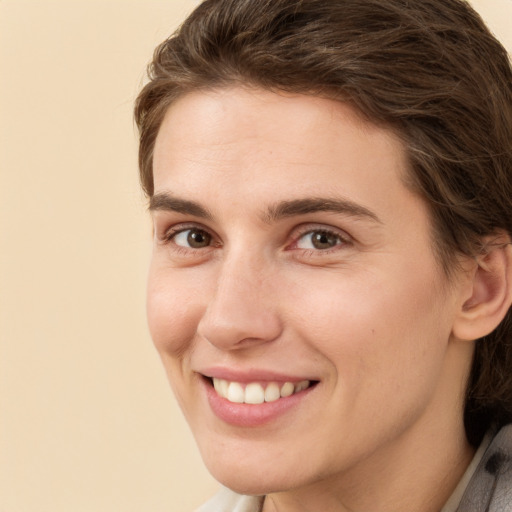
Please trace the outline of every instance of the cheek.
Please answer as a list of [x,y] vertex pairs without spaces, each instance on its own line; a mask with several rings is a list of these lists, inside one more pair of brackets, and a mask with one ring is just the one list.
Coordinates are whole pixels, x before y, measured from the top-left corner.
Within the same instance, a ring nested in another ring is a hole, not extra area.
[[[443,302],[437,294],[431,291],[432,281],[428,283],[423,279],[411,279],[397,287],[395,279],[388,280],[382,275],[361,275],[357,279],[354,274],[334,284],[334,278],[321,283],[317,280],[314,287],[309,286],[309,293],[296,293],[304,299],[295,301],[295,310],[309,313],[302,316],[297,338],[306,340],[331,368],[326,374],[326,386],[333,392],[325,409],[328,413],[324,424],[334,432],[344,429],[347,439],[353,439],[354,446],[358,446],[362,435],[369,450],[376,443],[413,423],[427,407],[436,391],[442,370],[449,334],[448,323],[441,318]],[[378,433],[374,426],[379,425]]]
[[161,356],[165,354],[172,357],[178,357],[189,349],[202,313],[201,298],[199,291],[190,285],[191,281],[184,275],[178,273],[162,272],[151,268],[149,275],[147,293],[147,314],[149,330],[154,343]]
[[432,274],[410,269],[405,277],[389,271],[380,273],[354,272],[344,275],[332,275],[320,280],[315,276],[314,282],[303,281],[294,291],[293,296],[302,299],[295,301],[294,308],[300,330],[337,369],[338,377],[351,382],[370,376],[376,381],[378,376],[401,386],[405,379],[414,380],[419,372],[432,375],[437,372],[436,367],[441,365],[444,351],[450,334],[449,309],[445,299],[432,287]]

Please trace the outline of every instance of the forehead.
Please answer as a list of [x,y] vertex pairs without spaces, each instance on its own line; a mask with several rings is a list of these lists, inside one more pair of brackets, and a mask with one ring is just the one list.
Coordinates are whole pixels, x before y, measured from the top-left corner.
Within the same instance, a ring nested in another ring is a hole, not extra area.
[[187,199],[207,201],[209,207],[240,207],[239,211],[246,211],[251,201],[274,203],[279,201],[315,197],[342,198],[375,209],[400,211],[403,202],[418,201],[404,186],[402,178],[407,174],[407,159],[403,144],[392,131],[367,122],[349,105],[337,101],[311,96],[276,93],[258,89],[233,88],[191,93],[181,98],[169,108],[159,131],[154,152],[154,171],[155,193],[172,191]]
[[[350,123],[359,129],[375,136],[379,133],[401,145],[390,129],[382,128],[369,121],[348,103],[320,96],[269,90],[247,86],[231,87],[195,90],[181,96],[168,108],[158,133],[157,144],[170,136],[190,136],[189,130],[193,130],[194,135],[206,135],[209,129],[230,128],[244,129],[254,136],[279,137],[283,134],[280,129],[285,124],[288,128],[287,132],[298,136],[303,131],[330,121],[334,123],[338,120]],[[177,133],[173,124],[177,121],[184,122]],[[224,134],[218,133],[219,137]]]
[[233,179],[258,166],[264,165],[272,167],[275,175],[293,170],[299,179],[302,174],[315,175],[319,181],[322,177],[322,169],[336,170],[350,167],[353,174],[362,175],[371,168],[374,173],[384,172],[384,160],[392,160],[393,171],[400,175],[406,175],[407,163],[403,144],[392,131],[367,122],[351,107],[344,103],[314,96],[280,93],[240,87],[190,93],[180,98],[168,109],[157,136],[153,160],[153,168],[156,185],[172,171],[176,179],[179,171],[202,165],[204,171],[214,172],[220,166],[224,175]]

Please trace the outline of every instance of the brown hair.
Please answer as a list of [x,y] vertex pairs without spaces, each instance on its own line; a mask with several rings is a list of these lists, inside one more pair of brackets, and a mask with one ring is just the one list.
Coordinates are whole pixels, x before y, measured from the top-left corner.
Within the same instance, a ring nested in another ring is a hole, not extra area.
[[[135,117],[140,133],[139,165],[142,186],[147,195],[153,195],[152,156],[156,137],[167,108],[181,95],[194,90],[238,84],[246,84],[275,90],[320,95],[350,103],[370,121],[387,126],[401,137],[408,152],[410,167],[409,183],[425,200],[430,207],[439,259],[449,277],[456,254],[474,255],[482,250],[482,238],[501,232],[512,233],[512,72],[506,51],[489,31],[477,13],[462,0],[205,0],[189,17],[177,32],[158,47],[149,68],[149,81],[136,100]],[[493,333],[478,341],[466,399],[465,416],[466,432],[471,443],[477,444],[491,423],[504,424],[512,421],[512,320],[510,310],[504,321]]]

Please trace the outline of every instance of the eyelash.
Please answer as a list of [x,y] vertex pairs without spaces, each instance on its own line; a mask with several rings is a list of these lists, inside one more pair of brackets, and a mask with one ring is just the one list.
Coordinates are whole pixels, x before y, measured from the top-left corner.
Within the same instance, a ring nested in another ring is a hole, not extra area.
[[[320,257],[339,250],[343,247],[352,245],[353,241],[349,235],[343,232],[321,226],[316,226],[308,225],[298,229],[297,234],[293,236],[293,241],[285,246],[285,250],[296,250],[301,251],[301,254],[307,257]],[[162,244],[172,246],[172,250],[180,254],[186,254],[199,252],[203,252],[207,249],[222,247],[220,242],[215,242],[216,238],[209,230],[199,225],[194,224],[192,225],[182,225],[173,227],[165,232],[159,239]],[[297,248],[298,243],[307,235],[311,235],[315,233],[320,233],[337,239],[337,243],[332,248],[318,249]],[[205,247],[198,248],[190,247],[186,247],[173,242],[177,236],[188,231],[194,231],[208,235],[213,243]]]
[[[324,227],[307,226],[298,232],[291,244],[287,245],[288,248],[299,250],[305,255],[308,256],[313,257],[325,255],[341,250],[341,248],[352,244],[352,239],[345,233]],[[307,249],[297,247],[300,241],[308,235],[312,235],[316,233],[335,238],[337,241],[335,245],[329,248],[320,249],[316,248]]]
[[[195,224],[191,225],[180,225],[176,227],[172,227],[163,233],[162,237],[159,238],[159,241],[165,245],[174,245],[173,249],[177,251],[204,251],[204,248],[197,249],[197,248],[181,246],[172,241],[179,235],[188,231],[194,231],[198,232],[203,233],[211,237],[211,240],[215,240],[215,236],[211,234],[209,230],[200,226]],[[214,247],[218,247],[222,244],[218,243],[213,243],[205,248]]]

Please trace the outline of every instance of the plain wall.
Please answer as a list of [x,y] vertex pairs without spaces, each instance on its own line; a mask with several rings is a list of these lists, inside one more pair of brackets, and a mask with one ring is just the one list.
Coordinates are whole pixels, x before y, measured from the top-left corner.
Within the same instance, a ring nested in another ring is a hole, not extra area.
[[[150,250],[150,224],[137,180],[135,132],[132,121],[132,106],[154,46],[170,33],[197,2],[189,0],[0,0],[0,512],[187,512],[215,491],[216,485],[203,468],[192,438],[176,405],[147,332],[144,307],[146,269]],[[512,50],[512,0],[473,0],[476,7],[505,44]]]

